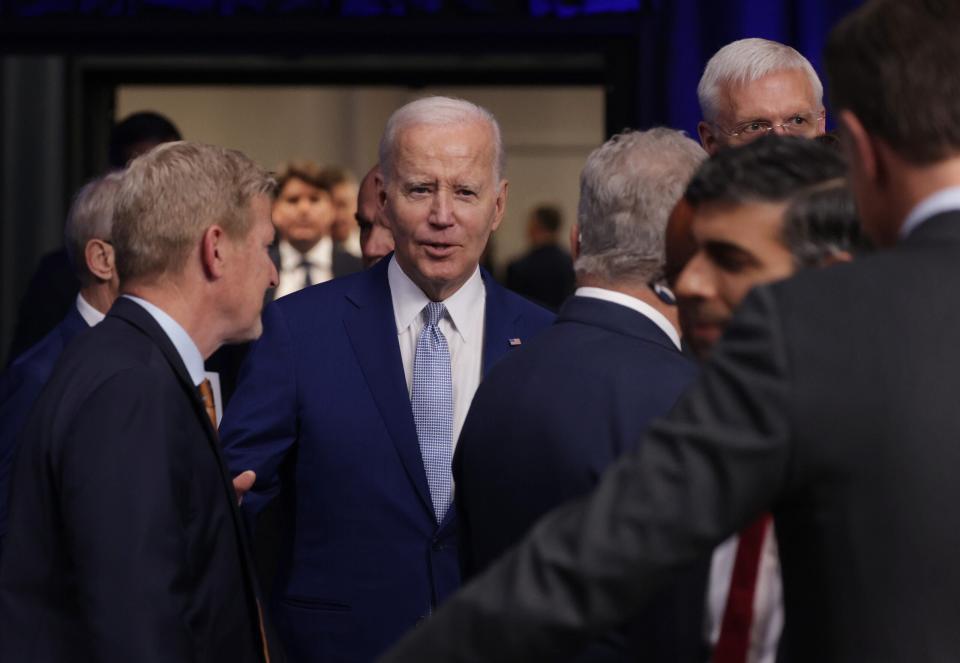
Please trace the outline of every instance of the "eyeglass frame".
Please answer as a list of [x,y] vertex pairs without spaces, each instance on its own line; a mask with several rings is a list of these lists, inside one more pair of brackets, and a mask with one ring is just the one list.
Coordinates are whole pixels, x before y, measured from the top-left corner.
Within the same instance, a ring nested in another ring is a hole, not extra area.
[[[783,129],[787,135],[796,135],[787,126],[790,121],[777,123],[769,122],[770,126],[761,133],[756,133],[756,139],[769,134],[779,127]],[[745,131],[730,131],[726,129],[720,124],[712,121],[711,124],[717,128],[726,136],[737,138],[744,135]],[[812,124],[825,119],[825,108],[814,113],[810,113],[813,117]],[[762,122],[766,123],[766,120],[748,120],[738,124],[737,127],[742,127],[746,125]],[[806,113],[794,113],[791,118],[807,115]]]

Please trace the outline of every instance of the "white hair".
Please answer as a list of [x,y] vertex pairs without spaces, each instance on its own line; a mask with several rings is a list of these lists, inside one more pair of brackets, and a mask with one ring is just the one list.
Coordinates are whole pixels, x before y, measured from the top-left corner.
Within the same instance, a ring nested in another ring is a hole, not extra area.
[[505,173],[506,157],[499,125],[493,114],[488,110],[474,103],[461,99],[439,96],[418,99],[403,106],[395,111],[387,121],[379,146],[379,161],[384,182],[389,182],[396,175],[393,161],[397,140],[402,129],[417,125],[445,126],[481,122],[488,124],[493,135],[494,149],[494,177],[496,182],[500,181]]
[[708,62],[696,90],[703,119],[709,122],[715,122],[719,114],[724,86],[741,85],[753,82],[771,73],[798,69],[805,73],[812,87],[818,108],[822,107],[823,85],[809,61],[798,51],[782,43],[760,38],[748,38],[732,42],[721,48]]
[[681,131],[660,127],[644,131],[629,131],[616,135],[591,153],[581,174],[578,219],[580,235],[580,254],[575,264],[578,279],[588,275],[609,283],[647,283],[660,275],[664,260],[664,234],[669,214],[683,193],[692,175],[706,157],[705,151]]
[[94,238],[111,242],[115,204],[123,172],[112,172],[89,182],[78,191],[70,207],[64,229],[65,249],[76,274],[83,284],[91,283],[92,277],[87,266],[85,254],[87,243]]

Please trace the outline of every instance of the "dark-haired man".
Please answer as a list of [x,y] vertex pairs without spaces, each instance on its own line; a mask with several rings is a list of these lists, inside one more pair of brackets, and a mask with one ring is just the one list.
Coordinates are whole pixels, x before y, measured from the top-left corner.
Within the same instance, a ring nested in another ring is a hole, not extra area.
[[959,409],[960,308],[941,305],[960,290],[960,78],[953,73],[960,56],[960,12],[955,4],[932,0],[874,0],[863,5],[833,30],[824,55],[845,151],[851,161],[850,179],[866,233],[887,252],[825,270],[808,270],[792,279],[756,289],[746,300],[691,391],[664,422],[656,423],[636,453],[614,466],[590,498],[550,514],[524,543],[450,602],[385,661],[542,660],[575,647],[596,631],[618,622],[648,599],[664,577],[769,509],[774,513],[783,566],[787,618],[779,652],[793,661],[909,663],[953,660],[960,649],[960,575],[956,574],[960,532],[949,516],[960,495]]
[[551,205],[539,205],[531,210],[527,222],[527,236],[530,247],[528,252],[507,266],[506,283],[508,288],[552,310],[557,310],[574,289],[574,271],[570,254],[558,246],[559,233],[562,226],[562,213],[558,207]]

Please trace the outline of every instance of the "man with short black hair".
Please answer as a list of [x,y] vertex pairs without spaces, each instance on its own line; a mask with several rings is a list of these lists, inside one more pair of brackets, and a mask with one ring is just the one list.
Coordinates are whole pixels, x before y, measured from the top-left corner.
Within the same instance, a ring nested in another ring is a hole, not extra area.
[[507,268],[506,283],[508,288],[552,310],[557,310],[572,293],[574,288],[574,271],[570,254],[558,246],[559,231],[562,225],[562,213],[558,207],[551,205],[539,205],[531,210],[527,222],[527,236],[530,249],[526,254],[509,264]]

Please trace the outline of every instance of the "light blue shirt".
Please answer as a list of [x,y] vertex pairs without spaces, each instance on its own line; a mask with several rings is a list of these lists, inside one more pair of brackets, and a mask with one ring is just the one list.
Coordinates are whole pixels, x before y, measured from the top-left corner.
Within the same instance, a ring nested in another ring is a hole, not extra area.
[[960,210],[960,186],[955,186],[942,189],[927,197],[914,207],[908,215],[899,232],[899,236],[901,240],[907,237],[924,222],[936,215],[944,212]]
[[141,298],[128,294],[122,296],[135,302],[146,310],[160,326],[171,342],[182,360],[194,385],[199,386],[205,378],[203,357],[192,339],[183,327],[159,307]]

